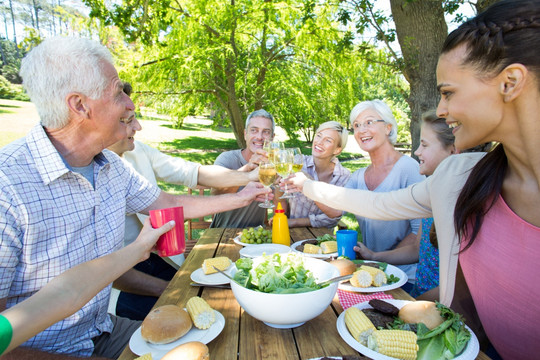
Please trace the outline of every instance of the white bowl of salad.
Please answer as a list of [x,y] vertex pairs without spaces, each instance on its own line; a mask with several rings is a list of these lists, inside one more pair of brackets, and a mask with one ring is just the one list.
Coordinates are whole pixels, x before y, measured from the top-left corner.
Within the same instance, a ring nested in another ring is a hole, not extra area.
[[338,283],[336,282],[321,288],[317,283],[339,276],[339,270],[334,266],[322,260],[304,257],[297,254],[292,253],[288,254],[276,254],[254,258],[241,258],[235,263],[237,267],[232,270],[236,281],[231,281],[231,287],[234,295],[239,304],[248,314],[272,327],[279,328],[290,328],[297,327],[318,316],[329,306],[337,291]]

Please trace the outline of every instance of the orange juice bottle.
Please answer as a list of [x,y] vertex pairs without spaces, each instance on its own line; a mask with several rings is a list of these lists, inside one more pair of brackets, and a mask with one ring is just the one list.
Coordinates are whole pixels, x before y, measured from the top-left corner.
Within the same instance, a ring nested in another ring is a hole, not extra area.
[[290,236],[289,231],[288,220],[284,210],[282,207],[281,203],[278,203],[277,207],[274,214],[272,228],[272,243],[285,245],[290,247]]

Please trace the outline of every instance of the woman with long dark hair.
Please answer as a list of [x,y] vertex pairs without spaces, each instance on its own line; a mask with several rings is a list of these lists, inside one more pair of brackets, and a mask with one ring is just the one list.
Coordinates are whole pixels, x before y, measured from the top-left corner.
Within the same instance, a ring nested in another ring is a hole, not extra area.
[[482,324],[489,339],[501,356],[508,359],[534,359],[540,352],[540,303],[540,289],[536,280],[540,274],[540,130],[540,0],[503,0],[493,5],[452,32],[445,41],[437,68],[437,86],[441,95],[436,115],[446,118],[454,133],[456,148],[463,149],[492,141],[499,143],[490,153],[466,153],[447,157],[427,180],[405,189],[383,194],[334,187],[295,177],[290,180],[310,198],[336,208],[379,219],[391,219],[433,216],[439,243],[440,301],[449,306],[453,299],[458,260]]

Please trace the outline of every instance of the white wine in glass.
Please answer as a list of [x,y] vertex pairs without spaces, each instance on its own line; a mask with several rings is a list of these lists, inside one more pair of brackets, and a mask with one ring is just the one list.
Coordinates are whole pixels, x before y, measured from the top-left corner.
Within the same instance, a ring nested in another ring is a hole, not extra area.
[[293,155],[292,172],[295,173],[300,171],[303,167],[304,160],[303,155],[300,150],[300,148],[292,148]]
[[[291,174],[293,162],[293,154],[291,149],[284,149],[276,152],[274,157],[274,161],[276,166],[277,173],[284,179],[288,177]],[[285,184],[285,191],[280,198],[283,199],[292,197],[292,194],[288,192],[287,188],[287,184]]]
[[264,142],[263,147],[263,151],[264,149],[267,153],[268,158],[270,162],[274,162],[275,155],[278,150],[284,149],[284,145],[282,142],[266,139]]
[[[269,188],[275,181],[277,177],[277,174],[275,166],[272,162],[263,162],[259,164],[259,180],[265,187]],[[268,200],[268,192],[265,195],[266,198],[264,203],[260,203],[259,206],[265,208],[273,208],[275,205]]]

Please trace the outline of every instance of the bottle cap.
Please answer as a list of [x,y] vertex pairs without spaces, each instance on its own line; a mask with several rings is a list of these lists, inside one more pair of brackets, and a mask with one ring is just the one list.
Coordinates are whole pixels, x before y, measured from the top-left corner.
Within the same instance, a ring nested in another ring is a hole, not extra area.
[[278,204],[276,210],[273,212],[278,213],[283,213],[285,212],[283,208],[282,207],[281,202],[278,202]]

